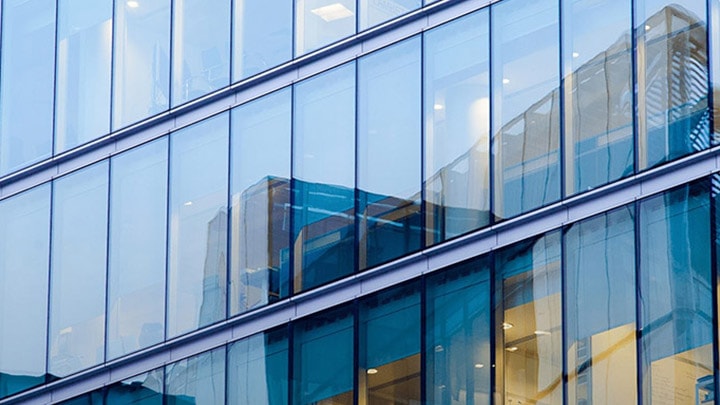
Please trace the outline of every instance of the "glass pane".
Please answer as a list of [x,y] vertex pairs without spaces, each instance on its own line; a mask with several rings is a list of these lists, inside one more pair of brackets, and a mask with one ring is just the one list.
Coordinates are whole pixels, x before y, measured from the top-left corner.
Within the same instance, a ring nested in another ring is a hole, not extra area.
[[568,376],[567,388],[568,404],[616,404],[637,402],[636,372],[635,283],[635,256],[634,211],[630,205],[574,224],[565,233],[566,303],[566,353]]
[[494,207],[496,217],[502,219],[509,218],[555,201],[560,197],[559,133],[558,0],[507,0],[492,6],[492,29],[493,89],[492,96],[493,116],[492,121],[495,174]]
[[421,218],[420,214],[421,154],[421,89],[420,64],[421,38],[417,36],[360,59],[358,63],[358,163],[357,184],[359,196],[358,216],[360,221],[359,260],[360,269],[365,269],[420,249],[421,245]]
[[693,152],[707,148],[709,144],[709,130],[708,93],[706,0],[685,0],[680,3],[667,0],[638,0],[635,25],[637,35],[638,55],[637,69],[638,79],[639,159],[640,169],[645,169]]
[[292,59],[292,49],[293,43],[292,34],[293,0],[235,0],[234,6],[234,24],[233,33],[234,37],[233,72],[233,81],[237,81],[269,69],[281,63]]
[[499,251],[496,257],[496,292],[498,306],[496,310],[496,390],[502,399],[502,403],[525,404],[531,403],[562,404],[562,380],[563,358],[562,354],[561,307],[560,232],[557,231],[519,243]]
[[104,361],[107,218],[108,204],[108,160],[55,180],[53,191],[51,272],[49,326],[49,373],[55,376],[62,377]]
[[175,106],[196,98],[228,85],[230,73],[229,61],[230,57],[230,2],[226,0],[173,0],[173,72],[172,105]]
[[168,109],[169,104],[169,87],[170,61],[169,57],[170,39],[170,0],[145,0],[141,1],[115,1],[115,33],[113,79],[113,129],[117,129]]
[[167,337],[173,337],[197,329],[225,318],[226,310],[227,193],[228,181],[228,156],[229,116],[223,113],[170,135],[170,178],[168,302]]
[[300,83],[295,87],[294,114],[293,176],[294,202],[294,243],[296,253],[294,260],[294,292],[305,290],[352,273],[354,269],[355,259],[354,249],[355,241],[354,211],[355,161],[355,64],[351,63]]
[[[720,144],[720,39],[716,36],[710,36],[711,46],[711,65],[712,69],[711,73],[712,77],[711,84],[712,84],[713,110],[714,135],[713,144]],[[710,23],[711,32],[716,33],[720,30],[720,0],[711,0],[710,5],[710,14],[712,19]]]
[[163,369],[159,369],[110,385],[107,389],[105,401],[105,405],[126,405],[130,404],[137,405],[162,405],[163,395]]
[[165,366],[165,405],[197,404],[202,405],[225,405],[225,346],[217,349]]
[[[674,403],[692,403],[697,397],[713,383],[713,316],[711,275],[709,184],[705,182],[697,182],[640,202],[640,249],[641,345],[643,404],[661,403],[668,398],[674,398]],[[711,393],[706,403],[714,403]]]
[[565,100],[564,105],[566,153],[566,191],[567,195],[589,190],[633,173],[633,95],[632,72],[631,3],[626,0],[563,0],[563,11],[564,59],[563,63]]
[[419,404],[421,393],[420,339],[421,335],[420,318],[420,282],[410,282],[364,299],[360,302],[360,362],[358,371],[360,392],[360,403],[371,405],[400,404]]
[[55,131],[55,152],[61,152],[91,140],[109,132],[110,126],[110,106],[113,0],[59,0],[58,5],[58,24],[56,82]]
[[290,204],[290,170],[291,94],[289,87],[234,109],[232,115],[231,224],[231,299],[230,310],[233,315],[277,300],[288,295],[289,286]]
[[241,340],[228,347],[228,404],[253,405],[257,404],[278,405],[288,404],[288,365],[289,359],[288,338],[286,328],[282,328],[258,334]]
[[102,390],[97,390],[87,394],[65,401],[58,403],[58,405],[103,405],[103,394]]
[[297,405],[353,405],[353,317],[349,307],[342,307],[322,312],[317,315],[297,321],[294,326],[294,345],[293,402]]
[[424,39],[424,68],[425,160],[426,244],[431,245],[489,224],[489,23],[487,10],[482,10],[469,16],[427,32]]
[[426,324],[426,382],[428,403],[443,405],[489,404],[491,393],[490,332],[490,267],[485,258],[458,265],[429,277],[427,283]]
[[348,36],[355,34],[356,30],[355,0],[296,0],[296,23],[295,27],[296,45],[295,55],[300,55],[317,49]]
[[48,272],[49,262],[50,202],[50,185],[46,184],[34,188],[22,194],[0,201],[0,275],[0,398],[10,395],[43,383],[45,379],[46,360]]
[[167,158],[168,142],[167,137],[117,156],[111,159],[110,229],[108,303],[108,358],[112,359],[162,341],[164,336],[166,239],[167,181],[168,169]]
[[421,6],[421,0],[385,0],[381,1],[375,0],[360,0],[360,31],[392,19],[398,16],[405,14],[418,8]]
[[55,42],[55,0],[5,0],[2,5],[2,51],[0,61],[0,175],[9,173],[23,166],[51,155],[52,149]]

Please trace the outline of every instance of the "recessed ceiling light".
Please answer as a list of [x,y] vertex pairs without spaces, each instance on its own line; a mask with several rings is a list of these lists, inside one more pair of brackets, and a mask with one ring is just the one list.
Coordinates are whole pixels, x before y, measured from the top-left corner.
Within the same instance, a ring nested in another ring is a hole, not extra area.
[[442,345],[436,345],[434,349],[436,353],[437,352],[442,352],[444,349]]
[[434,104],[434,110],[443,110],[444,108],[445,107],[441,104]]
[[502,81],[503,84],[507,84],[510,83],[510,80],[506,78],[503,78]]
[[139,7],[139,2],[134,0],[130,0],[126,2],[127,6],[131,8],[135,8]]
[[377,374],[378,372],[378,370],[374,368],[371,368],[367,370],[366,373],[370,375]]
[[507,346],[506,351],[511,352],[516,352],[518,349],[518,347],[514,346],[510,346],[512,347],[508,347]]
[[507,330],[512,328],[515,326],[512,324],[507,322],[503,322],[502,326],[503,330]]
[[573,58],[577,58],[581,55],[577,52],[573,52],[572,55]]
[[192,201],[188,201],[184,203],[184,206],[192,206],[193,204],[193,202]]
[[315,14],[324,20],[324,21],[329,22],[353,16],[353,12],[340,3],[332,4],[314,9],[310,11]]
[[540,336],[544,336],[551,335],[551,332],[541,330],[538,330],[534,331],[534,334]]
[[645,25],[645,30],[648,31],[652,28],[651,27],[650,25]]
[[483,364],[477,363],[474,367],[478,369],[480,369],[484,367],[484,365]]

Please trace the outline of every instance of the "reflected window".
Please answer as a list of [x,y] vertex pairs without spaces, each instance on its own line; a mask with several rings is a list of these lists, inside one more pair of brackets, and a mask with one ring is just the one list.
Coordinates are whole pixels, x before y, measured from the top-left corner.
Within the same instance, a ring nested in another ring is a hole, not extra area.
[[247,405],[263,404],[272,405],[283,405],[288,403],[288,368],[289,354],[287,329],[283,327],[277,329],[257,334],[233,343],[228,349],[228,404]]
[[237,81],[269,69],[281,63],[292,59],[293,35],[292,37],[293,0],[234,0],[234,28],[233,81]]
[[105,396],[105,405],[125,405],[129,404],[148,405],[163,405],[163,369],[161,368],[122,381],[111,385],[107,389]]
[[197,404],[220,405],[225,403],[225,346],[197,355],[181,361],[173,363],[165,367],[165,405]]
[[421,0],[385,0],[381,1],[373,0],[360,0],[360,25],[359,30],[364,30],[370,27],[377,25],[414,10],[421,6]]
[[355,34],[356,30],[355,0],[296,0],[296,16],[295,33],[296,47],[295,52],[297,56],[307,53],[344,38]]

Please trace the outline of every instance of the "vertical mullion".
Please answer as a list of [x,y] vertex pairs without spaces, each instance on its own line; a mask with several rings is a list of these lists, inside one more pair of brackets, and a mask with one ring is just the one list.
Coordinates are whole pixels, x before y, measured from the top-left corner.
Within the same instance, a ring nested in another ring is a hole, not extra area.
[[638,405],[642,405],[644,398],[644,387],[643,383],[644,371],[642,366],[644,359],[642,348],[642,336],[643,332],[642,323],[642,283],[640,271],[641,261],[641,250],[640,225],[641,205],[639,201],[634,201],[634,227],[635,249],[635,300],[636,318],[635,322],[636,331],[635,335],[636,339],[636,375],[637,395]]

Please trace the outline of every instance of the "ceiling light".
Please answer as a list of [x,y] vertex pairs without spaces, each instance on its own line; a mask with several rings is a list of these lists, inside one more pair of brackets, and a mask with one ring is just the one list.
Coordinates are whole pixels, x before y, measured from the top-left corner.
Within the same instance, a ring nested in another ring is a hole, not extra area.
[[480,369],[484,367],[484,365],[483,364],[477,363],[474,367],[478,369]]
[[577,52],[573,52],[572,55],[573,58],[577,58],[581,55]]
[[652,28],[651,27],[650,25],[645,25],[645,30],[648,31]]
[[551,335],[551,332],[541,330],[538,330],[534,331],[534,334],[538,336],[546,336]]
[[513,328],[514,326],[513,324],[505,322],[503,322],[502,326],[503,330],[507,330]]
[[518,347],[514,346],[510,346],[512,347],[508,347],[507,346],[506,351],[511,352],[516,352],[518,349]]
[[128,7],[133,8],[138,8],[139,6],[139,2],[134,0],[130,0],[126,3]]
[[374,368],[371,368],[369,369],[365,372],[369,375],[377,374],[378,372],[378,370]]
[[439,345],[435,346],[434,350],[436,351],[434,352],[442,352],[444,349],[442,345]]
[[503,78],[502,81],[503,84],[507,84],[510,83],[510,80],[506,78]]
[[444,108],[445,107],[441,104],[434,104],[434,110],[443,110]]
[[353,16],[353,12],[340,3],[335,3],[325,6],[321,7],[311,10],[312,13],[315,14],[324,20],[324,21],[329,22]]
[[192,206],[193,204],[193,202],[192,201],[188,201],[184,203],[184,206]]

